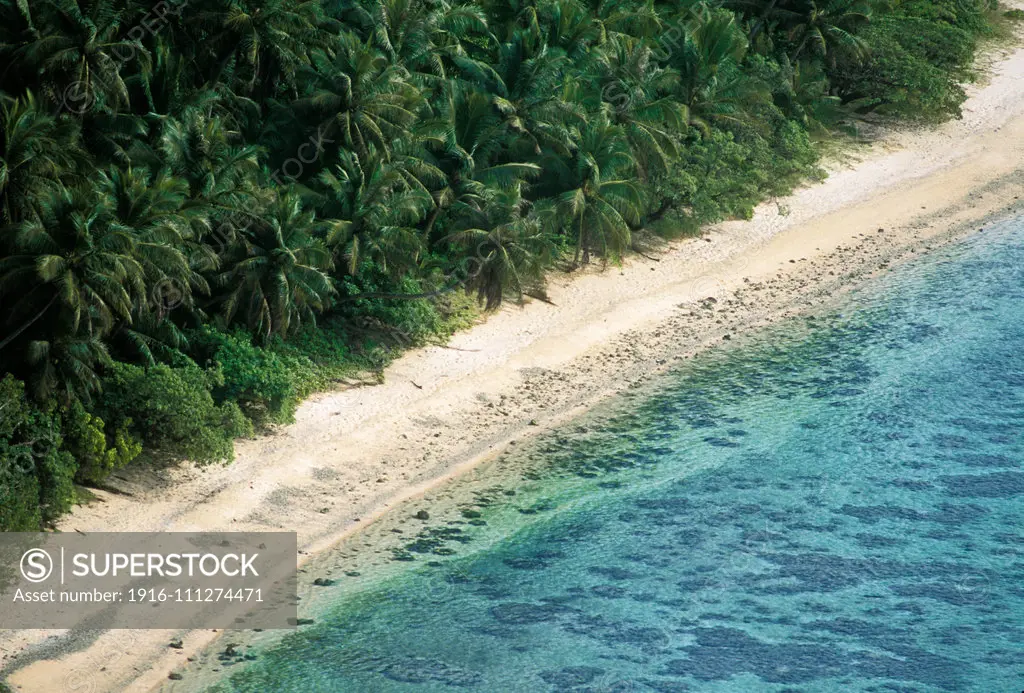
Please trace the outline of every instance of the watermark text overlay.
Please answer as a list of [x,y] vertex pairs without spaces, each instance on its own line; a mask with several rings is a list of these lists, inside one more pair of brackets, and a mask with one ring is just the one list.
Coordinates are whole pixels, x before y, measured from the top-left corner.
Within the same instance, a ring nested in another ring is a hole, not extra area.
[[119,628],[142,629],[217,628],[223,629],[290,628],[296,625],[296,565],[297,541],[295,533],[269,532],[265,533],[0,533],[0,629],[45,628]]

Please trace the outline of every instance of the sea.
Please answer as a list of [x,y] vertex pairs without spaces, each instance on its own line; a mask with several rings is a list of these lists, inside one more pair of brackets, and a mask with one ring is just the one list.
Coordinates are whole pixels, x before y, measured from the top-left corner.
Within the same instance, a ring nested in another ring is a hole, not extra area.
[[[213,693],[570,692],[836,693],[1013,692],[1024,690],[1024,219],[990,225],[980,232],[898,266],[818,310],[771,326],[711,350],[504,455],[418,504],[400,507],[362,551],[376,557],[378,567],[361,568],[354,543],[323,564],[334,584],[313,589],[302,609],[315,623],[211,659],[218,670],[174,685]],[[429,520],[413,517],[429,501]]]

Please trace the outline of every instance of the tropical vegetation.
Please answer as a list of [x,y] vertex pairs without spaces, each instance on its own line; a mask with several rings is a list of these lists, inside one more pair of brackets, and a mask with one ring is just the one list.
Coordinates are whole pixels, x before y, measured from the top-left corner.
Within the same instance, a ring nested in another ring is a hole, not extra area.
[[749,215],[757,201],[818,175],[819,144],[864,118],[935,120],[958,116],[977,40],[987,29],[983,0],[165,0],[0,0],[0,521],[0,529],[36,529],[70,509],[80,491],[137,459],[206,463],[231,460],[233,439],[290,417],[299,398],[359,369],[378,369],[397,348],[443,336],[467,319],[470,295],[486,309],[543,293],[545,272],[619,260],[656,234],[691,233],[707,222]]

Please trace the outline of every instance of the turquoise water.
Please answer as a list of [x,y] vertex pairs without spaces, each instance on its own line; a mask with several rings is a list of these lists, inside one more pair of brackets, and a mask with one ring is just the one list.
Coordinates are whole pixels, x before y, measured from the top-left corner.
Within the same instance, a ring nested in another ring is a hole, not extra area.
[[[995,692],[1024,690],[1024,224],[1014,221],[904,266],[813,318],[789,321],[722,351],[705,355],[661,380],[656,391],[616,401],[525,452],[525,491],[476,494],[470,520],[429,527],[395,556],[413,560],[410,569],[335,604],[311,626],[287,636],[213,689],[221,691],[589,691],[748,691]],[[474,533],[492,532],[486,545],[474,546]]]

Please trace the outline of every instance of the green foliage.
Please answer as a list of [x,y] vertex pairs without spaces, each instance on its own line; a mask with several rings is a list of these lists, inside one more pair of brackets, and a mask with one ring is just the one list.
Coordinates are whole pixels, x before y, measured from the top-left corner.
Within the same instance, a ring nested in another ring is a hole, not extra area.
[[75,479],[81,483],[100,483],[113,471],[125,466],[141,453],[143,447],[129,432],[132,422],[130,418],[122,421],[120,428],[112,433],[110,442],[102,419],[87,412],[81,403],[75,399],[63,413],[63,432],[65,446],[79,464]]
[[224,385],[223,376],[218,369],[206,371],[193,364],[177,367],[161,364],[147,368],[124,363],[114,363],[103,381],[104,397],[97,407],[105,420],[115,426],[115,431],[125,428],[150,448],[163,454],[185,458],[199,464],[228,461],[234,458],[233,439],[252,434],[252,427],[234,401],[217,405],[212,395],[213,389]]
[[[338,305],[338,316],[346,319],[349,332],[357,338],[362,335],[386,345],[401,348],[406,348],[424,343],[430,338],[445,332],[446,319],[443,313],[443,305],[437,302],[420,300],[403,300],[407,296],[420,296],[436,286],[451,286],[444,276],[432,283],[429,279],[418,280],[412,277],[406,277],[396,281],[383,272],[372,268],[363,271],[359,284],[347,283],[341,288],[347,299]],[[458,267],[452,274],[456,278],[464,268]],[[466,274],[473,271],[467,267]]]
[[931,120],[958,115],[979,35],[988,32],[986,0],[727,0],[711,3],[453,0],[198,0],[157,4],[126,0],[0,0],[0,353],[11,423],[1,430],[0,451],[7,464],[31,446],[31,473],[12,478],[0,526],[39,526],[74,501],[73,480],[94,484],[146,451],[205,463],[232,458],[232,439],[264,424],[290,421],[301,398],[363,368],[378,372],[404,348],[437,340],[475,319],[478,305],[490,310],[543,293],[546,273],[559,264],[622,261],[647,226],[663,237],[695,232],[708,221],[749,217],[758,202],[820,175],[816,145],[870,113]]
[[915,120],[933,120],[951,117],[960,117],[960,105],[964,99],[964,92],[955,76],[928,62],[925,58],[906,49],[897,37],[883,28],[872,28],[869,32],[873,49],[869,60],[863,64],[851,65],[833,77],[845,99],[880,113]]
[[[21,474],[15,475],[11,474],[0,493],[0,530],[10,532],[38,531],[43,523],[39,481],[36,475]],[[0,454],[5,456],[9,451],[0,447]]]
[[286,423],[291,421],[298,399],[296,365],[287,357],[282,357],[273,351],[255,346],[248,334],[239,331],[227,334],[206,327],[192,340],[199,353],[207,355],[208,362],[215,364],[220,376],[211,393],[218,402],[235,402],[255,425],[270,423]]
[[73,481],[77,466],[73,456],[61,448],[62,442],[59,419],[51,412],[40,409],[25,397],[23,383],[8,375],[0,381],[0,531],[33,531],[70,509],[75,499]]
[[988,32],[985,14],[987,6],[978,0],[909,0],[893,4],[890,12],[876,19],[862,33],[871,50],[863,60],[842,62],[829,73],[838,94],[858,107],[913,120],[938,120],[960,116],[960,106],[966,96],[959,82],[967,78],[979,36]]
[[936,22],[918,17],[887,17],[876,21],[874,29],[894,37],[905,51],[912,55],[920,57],[930,64],[953,75],[963,74],[963,68],[970,65],[975,49],[975,38],[971,31],[945,22]]
[[806,131],[793,122],[779,119],[778,130],[767,139],[750,132],[737,134],[715,130],[710,135],[692,141],[664,184],[667,195],[675,195],[674,205],[680,208],[694,224],[712,223],[729,218],[750,218],[755,205],[767,194],[780,195],[788,192],[799,180],[820,175],[815,165],[817,159]]
[[316,328],[305,328],[291,335],[287,341],[277,338],[272,339],[265,348],[289,365],[296,396],[300,398],[312,392],[327,389],[333,382],[355,374],[364,364],[359,362],[359,357],[352,347],[352,339],[343,320],[332,316],[318,324]]

